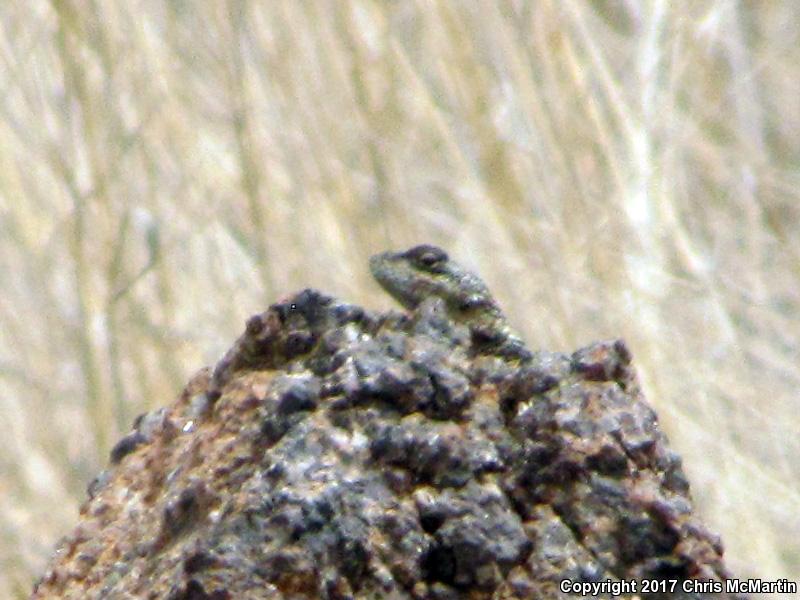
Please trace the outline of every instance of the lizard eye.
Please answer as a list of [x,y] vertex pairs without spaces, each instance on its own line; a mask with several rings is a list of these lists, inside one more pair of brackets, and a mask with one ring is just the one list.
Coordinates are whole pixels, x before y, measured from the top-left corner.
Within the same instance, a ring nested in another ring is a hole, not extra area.
[[415,261],[419,265],[427,269],[432,270],[438,266],[447,262],[448,256],[444,251],[437,247],[424,245],[416,247],[410,250],[407,255]]
[[432,253],[427,253],[419,256],[419,262],[424,265],[430,267],[440,262],[440,256],[436,254]]
[[465,298],[460,302],[458,307],[462,311],[467,311],[482,307],[486,307],[487,303],[485,299],[480,296],[476,295],[472,295]]

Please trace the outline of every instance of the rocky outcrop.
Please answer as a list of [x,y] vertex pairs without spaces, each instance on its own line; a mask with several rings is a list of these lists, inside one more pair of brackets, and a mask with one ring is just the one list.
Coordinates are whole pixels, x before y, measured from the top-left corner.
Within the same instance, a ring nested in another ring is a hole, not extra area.
[[417,599],[546,598],[596,597],[588,585],[577,594],[563,591],[564,583],[675,581],[678,588],[635,594],[643,598],[696,598],[713,596],[680,591],[682,580],[719,581],[727,577],[720,543],[694,515],[679,457],[669,448],[653,411],[642,398],[628,350],[622,340],[598,343],[571,354],[534,352],[531,361],[517,362],[478,352],[469,333],[433,301],[408,314],[375,314],[307,289],[248,320],[246,331],[214,370],[197,373],[174,404],[138,418],[131,433],[114,447],[109,468],[93,480],[76,529],[62,540],[32,598],[284,599],[411,598]]

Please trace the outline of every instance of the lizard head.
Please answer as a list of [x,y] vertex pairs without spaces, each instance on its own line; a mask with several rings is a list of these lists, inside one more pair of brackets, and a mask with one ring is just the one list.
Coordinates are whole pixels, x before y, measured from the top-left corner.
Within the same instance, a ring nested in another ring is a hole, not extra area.
[[462,311],[468,310],[486,301],[489,295],[482,281],[475,276],[463,270],[449,258],[445,251],[433,245],[420,245],[402,252],[386,252],[373,256],[370,260],[370,268],[374,277],[383,288],[407,309],[413,309],[428,297],[438,297],[444,300],[451,310]]

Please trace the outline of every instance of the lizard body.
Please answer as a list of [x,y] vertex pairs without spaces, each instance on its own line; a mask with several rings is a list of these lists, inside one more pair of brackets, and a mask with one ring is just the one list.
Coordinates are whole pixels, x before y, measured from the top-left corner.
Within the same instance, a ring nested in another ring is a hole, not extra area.
[[510,328],[502,311],[485,284],[478,276],[463,269],[440,248],[430,245],[420,245],[403,252],[385,252],[372,256],[370,260],[370,270],[377,282],[406,309],[413,310],[430,298],[438,298],[443,301],[450,319],[468,326],[474,344],[483,353],[494,354],[507,358],[527,360],[531,357],[523,342]]

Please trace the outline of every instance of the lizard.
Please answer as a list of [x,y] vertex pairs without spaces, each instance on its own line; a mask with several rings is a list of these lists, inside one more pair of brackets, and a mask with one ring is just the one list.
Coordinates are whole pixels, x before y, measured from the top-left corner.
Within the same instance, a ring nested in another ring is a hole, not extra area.
[[437,298],[443,301],[448,316],[454,321],[467,326],[474,345],[481,354],[492,354],[513,360],[528,361],[532,356],[522,340],[514,333],[501,309],[484,282],[476,275],[464,269],[451,259],[445,251],[433,245],[419,245],[402,252],[382,252],[371,257],[369,263],[371,274],[381,287],[406,309],[413,310],[431,298]]

